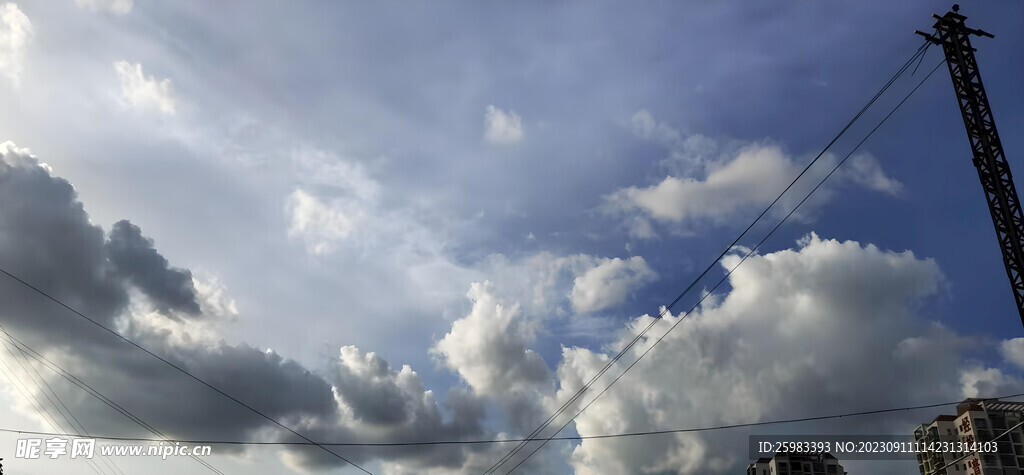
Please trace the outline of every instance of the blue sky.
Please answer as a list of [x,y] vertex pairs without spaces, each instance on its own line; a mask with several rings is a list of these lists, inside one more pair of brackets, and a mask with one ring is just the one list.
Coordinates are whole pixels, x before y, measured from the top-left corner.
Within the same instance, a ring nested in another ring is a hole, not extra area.
[[[120,330],[234,390],[251,391],[250,381],[291,382],[253,398],[317,437],[382,441],[441,435],[466,439],[522,435],[624,340],[641,320],[668,302],[780,191],[923,41],[911,31],[927,29],[950,5],[938,2],[565,2],[558,3],[136,2],[129,0],[5,3],[0,9],[0,130],[8,188],[0,205],[0,259],[94,310]],[[1021,328],[947,73],[944,66],[862,147],[858,154],[693,317],[626,380],[568,430],[591,434],[746,422],[1020,392],[1024,351]],[[11,288],[10,327],[181,437],[204,435],[278,441],[283,435],[241,413],[217,419],[224,401],[168,378],[159,366],[121,364],[142,356],[105,349],[103,335],[84,333],[82,347],[47,332],[64,317]],[[727,473],[745,466],[745,433],[554,446],[537,455],[529,470],[539,473]],[[997,35],[973,41],[1011,167],[1024,148],[1020,133],[1024,4],[1008,1],[963,3],[969,24]],[[375,473],[477,473],[502,455],[497,448],[353,454]],[[352,472],[306,452],[253,449],[214,457],[228,474],[262,463],[283,471]],[[840,158],[942,58],[932,47],[915,75],[905,77],[821,160],[824,166]],[[936,414],[925,412],[903,418],[791,429],[907,432]],[[7,391],[3,427],[47,429],[17,392]],[[97,432],[138,434],[84,401],[79,408]],[[28,471],[58,473],[63,465],[19,460]],[[61,258],[26,258],[54,255],[81,266],[82,279],[66,277]],[[724,274],[720,265],[699,288],[708,289]],[[875,462],[860,471],[908,470]],[[178,469],[150,463],[146,471]]]

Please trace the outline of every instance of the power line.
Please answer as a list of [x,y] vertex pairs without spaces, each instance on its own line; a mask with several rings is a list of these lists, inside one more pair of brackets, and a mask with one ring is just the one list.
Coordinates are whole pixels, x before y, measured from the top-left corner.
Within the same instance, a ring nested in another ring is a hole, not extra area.
[[[151,426],[114,401],[110,399],[83,381],[54,363],[26,344],[17,339],[4,330],[3,337],[13,345],[23,351],[29,351],[31,357],[41,364],[62,377],[121,414],[144,429],[166,440],[166,435]],[[214,473],[223,473],[209,463],[193,455],[189,456]]]
[[[73,424],[65,418],[65,421],[72,425],[75,430],[79,430],[87,434],[89,433],[84,426],[65,404],[57,393],[35,367],[28,360],[29,356],[22,347],[12,343],[19,352],[21,359],[19,360],[10,349],[5,341],[2,345],[14,356],[20,366],[25,370],[25,365],[22,365],[21,360],[30,367],[38,380],[52,393],[54,397],[63,409],[71,418],[75,424]],[[99,457],[103,462],[114,471],[120,473],[125,473],[108,457]],[[0,332],[10,338],[9,333],[3,325],[0,325]],[[61,408],[57,408],[59,414]]]
[[[554,437],[550,440],[562,440],[569,441],[654,436],[684,433],[705,432],[772,425],[776,425],[827,420],[851,417],[861,417],[958,405],[962,401],[956,401],[881,409],[850,412],[836,414],[725,425],[619,433],[587,436],[566,436]],[[75,434],[61,434],[49,432],[22,430],[7,428],[0,428],[0,432],[26,435],[86,437],[102,440],[126,442],[172,442],[195,445],[285,446],[312,446],[307,442],[242,441],[232,440],[200,439],[162,439],[93,435],[83,436]],[[529,440],[533,441],[542,439],[482,439],[480,440],[449,440],[379,443],[351,442],[322,442],[318,445],[331,446],[376,447],[397,447],[443,445],[470,445],[501,444]],[[1024,397],[1024,392],[988,398],[994,400],[1005,400],[1013,398]]]
[[[4,344],[6,350],[24,372],[28,379],[36,387],[35,391],[20,377],[15,369],[3,361],[3,365],[11,373],[4,372],[13,385],[15,379],[25,390],[18,389],[22,396],[33,401],[33,406],[41,418],[58,431],[65,433],[74,432],[81,429],[72,424],[56,405],[50,397],[32,377],[22,362],[8,346]],[[61,426],[51,411],[52,406],[56,410],[61,419],[71,427],[70,431]],[[100,474],[101,472],[95,461],[86,459],[86,463],[93,472]],[[39,394],[40,392],[50,402],[50,407],[44,403]]]
[[[0,324],[0,340],[4,345],[8,342],[24,354],[65,379],[69,382],[83,390],[106,405],[124,416],[142,428],[161,438],[151,440],[158,441],[171,441],[167,436],[135,415],[130,411],[106,396],[73,374],[67,371],[38,352],[30,346],[19,340],[12,335]],[[208,462],[190,453],[191,458],[211,471],[220,474],[224,473]],[[92,437],[85,430],[86,436]]]
[[[29,361],[25,352],[19,349],[20,359],[6,342],[0,342],[33,383],[39,391],[43,394],[66,424],[72,428],[71,432],[79,431],[88,434],[84,426],[65,404],[55,390]],[[105,464],[115,472],[123,473],[116,465],[112,465],[108,457],[99,457]],[[97,464],[95,460],[85,459],[90,466]],[[100,472],[99,468],[92,466],[93,471]],[[0,331],[7,332],[0,324]],[[50,394],[54,395],[52,400]]]
[[[744,255],[742,259],[719,280],[712,289],[708,292],[692,307],[685,313],[679,316],[676,322],[649,347],[643,353],[578,412],[567,420],[553,435],[557,434],[589,407],[641,360],[704,301],[709,296],[772,235],[785,223],[806,200],[853,155],[865,141],[869,138],[904,104],[945,61],[943,59],[846,155],[843,159],[834,166],[826,176],[822,178],[814,188],[807,193],[801,201],[752,248]],[[542,443],[505,474],[510,473],[543,447],[551,438],[541,439]]]
[[[5,360],[0,359],[0,363],[3,367],[0,370],[8,379],[19,393],[30,403],[44,423],[49,425],[58,431],[65,431],[59,424],[46,407],[42,404],[41,400],[21,378],[11,366],[9,366]],[[99,473],[95,466],[90,463],[89,466],[94,472]],[[59,435],[66,435],[66,433],[60,433]],[[14,385],[15,381],[19,384]]]
[[[527,441],[536,438],[565,411],[579,400],[586,391],[639,342],[643,339],[650,330],[687,294],[709,273],[728,252],[736,246],[739,242],[781,199],[810,169],[888,89],[913,63],[928,48],[925,41],[915,52],[879,90],[803,169],[769,205],[713,260],[704,269],[670,304],[662,308],[655,318],[596,373],[590,380],[526,437]],[[524,449],[528,442],[523,441],[485,471],[485,475],[492,473]]]
[[0,273],[4,274],[64,308],[123,341],[146,353],[219,394],[240,405],[257,415],[313,445],[369,475],[372,473],[348,459],[318,444],[312,440],[255,408],[194,375],[178,365],[162,357],[97,321],[89,317],[35,286],[0,267]]

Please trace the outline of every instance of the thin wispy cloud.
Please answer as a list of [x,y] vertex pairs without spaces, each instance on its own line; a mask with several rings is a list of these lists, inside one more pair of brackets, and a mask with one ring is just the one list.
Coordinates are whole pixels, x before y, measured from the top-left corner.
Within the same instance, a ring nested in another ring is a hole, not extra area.
[[133,7],[133,0],[75,0],[75,4],[81,8],[96,11],[105,11],[120,15],[124,15],[130,12]]

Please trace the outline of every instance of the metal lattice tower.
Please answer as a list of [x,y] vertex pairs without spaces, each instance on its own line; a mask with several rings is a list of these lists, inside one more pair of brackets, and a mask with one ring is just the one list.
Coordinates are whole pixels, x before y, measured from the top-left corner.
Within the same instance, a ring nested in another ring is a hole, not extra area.
[[933,43],[942,46],[973,153],[973,160],[985,194],[1020,317],[1024,325],[1024,242],[1021,234],[1024,229],[1024,218],[1009,166],[1005,156],[982,81],[977,63],[969,37],[975,35],[993,38],[994,36],[982,30],[969,28],[964,24],[965,16],[958,14],[959,6],[955,4],[951,11],[942,16],[932,15],[936,19],[934,35],[915,31]]

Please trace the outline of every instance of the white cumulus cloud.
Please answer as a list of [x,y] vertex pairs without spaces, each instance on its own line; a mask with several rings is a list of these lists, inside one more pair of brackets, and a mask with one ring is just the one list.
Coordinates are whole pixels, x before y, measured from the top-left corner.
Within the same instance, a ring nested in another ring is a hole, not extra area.
[[522,118],[516,113],[510,110],[506,112],[492,105],[488,105],[485,112],[484,125],[485,130],[484,137],[488,142],[498,144],[512,144],[520,142],[524,137],[524,132],[522,122]]
[[[997,370],[966,365],[969,341],[940,325],[926,321],[914,312],[921,300],[937,293],[945,281],[935,262],[906,252],[885,251],[870,245],[821,239],[813,234],[800,242],[800,247],[749,258],[730,278],[731,291],[717,296],[687,318],[617,384],[575,421],[576,430],[583,436],[646,430],[722,425],[950,400],[973,395],[991,396],[1015,380]],[[729,473],[746,465],[746,431],[720,431],[635,439],[589,439],[577,446],[570,457],[576,473],[595,474],[634,473]],[[583,348],[563,348],[563,358],[556,371],[560,390],[556,402],[564,401],[604,365],[610,355]],[[635,319],[608,352],[621,347],[652,320],[648,315]],[[894,430],[910,430],[917,421],[911,417],[905,420],[886,419]],[[651,345],[653,338],[631,350],[623,360],[626,365]],[[656,337],[679,319],[670,315],[655,330]],[[721,265],[731,269],[741,257],[730,254]],[[844,421],[846,431],[854,429],[865,421]]]
[[171,80],[166,78],[159,80],[152,76],[146,76],[143,72],[141,64],[124,61],[116,61],[113,66],[120,83],[122,99],[128,106],[142,110],[155,110],[165,114],[175,114],[177,99],[172,87]]
[[743,150],[732,161],[713,171],[703,180],[667,176],[658,184],[643,188],[631,187],[619,190],[607,198],[615,206],[630,210],[638,210],[657,220],[678,222],[685,219],[700,218],[714,218],[730,215],[743,207],[753,204],[770,202],[798,171],[794,165],[777,146],[752,146]]
[[997,368],[986,368],[975,366],[961,372],[960,377],[963,397],[990,397],[996,395],[1018,392],[1021,386],[1021,379],[1013,375],[1007,374]]
[[7,77],[16,88],[19,84],[24,65],[24,49],[34,33],[29,19],[18,7],[15,3],[5,3],[0,6],[0,73]]
[[588,313],[598,311],[623,302],[634,288],[655,278],[656,274],[650,268],[642,257],[636,256],[626,259],[615,258],[611,259],[602,259],[598,265],[586,271],[575,278],[571,296],[572,307],[579,313]]
[[465,317],[454,322],[450,332],[437,342],[432,350],[447,367],[457,372],[473,390],[482,395],[498,395],[512,391],[529,389],[548,380],[550,376],[548,367],[540,355],[526,347],[535,339],[536,327],[522,318],[518,305],[504,306],[498,302],[491,283],[473,283],[467,296],[473,303],[472,311]]
[[[685,223],[707,221],[717,224],[728,222],[745,211],[766,206],[777,197],[803,169],[802,161],[785,153],[778,145],[767,143],[747,143],[726,139],[713,139],[697,134],[685,136],[665,123],[657,121],[647,110],[640,110],[630,120],[629,126],[636,137],[659,144],[668,150],[668,156],[658,164],[669,173],[653,185],[623,187],[605,196],[605,213],[623,216],[625,226],[633,238],[647,239],[658,237],[652,222],[673,225],[678,228]],[[806,207],[811,210],[830,198],[836,185],[844,183],[892,195],[899,194],[903,184],[885,173],[876,158],[866,153],[859,153],[847,162]],[[837,162],[837,157],[828,152],[779,202],[776,212],[787,213]]]

